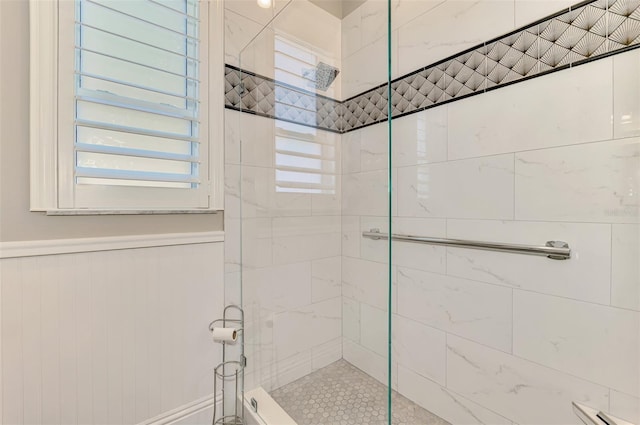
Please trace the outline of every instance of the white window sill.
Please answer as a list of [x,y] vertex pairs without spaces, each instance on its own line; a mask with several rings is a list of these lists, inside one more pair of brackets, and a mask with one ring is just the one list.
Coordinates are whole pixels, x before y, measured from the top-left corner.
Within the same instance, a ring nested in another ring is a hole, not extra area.
[[100,209],[96,210],[88,209],[65,209],[63,210],[48,210],[45,212],[47,216],[78,216],[101,215],[162,215],[185,214],[216,214],[221,210],[203,209],[188,209],[154,210],[108,210]]

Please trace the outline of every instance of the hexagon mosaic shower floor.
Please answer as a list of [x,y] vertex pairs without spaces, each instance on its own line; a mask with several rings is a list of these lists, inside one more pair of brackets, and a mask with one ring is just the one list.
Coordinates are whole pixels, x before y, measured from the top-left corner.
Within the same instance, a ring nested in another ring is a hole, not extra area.
[[[300,425],[385,425],[387,393],[386,387],[370,376],[344,360],[340,360],[274,391],[270,394],[290,416]],[[450,425],[446,421],[424,409],[394,391],[392,395],[392,425]]]

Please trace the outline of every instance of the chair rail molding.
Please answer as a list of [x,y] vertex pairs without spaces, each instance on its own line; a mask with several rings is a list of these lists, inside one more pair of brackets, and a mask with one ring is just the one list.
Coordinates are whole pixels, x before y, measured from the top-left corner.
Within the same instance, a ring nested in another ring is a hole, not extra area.
[[137,235],[84,238],[1,242],[0,243],[0,259],[9,258],[38,256],[101,251],[169,246],[224,242],[224,231],[204,232]]

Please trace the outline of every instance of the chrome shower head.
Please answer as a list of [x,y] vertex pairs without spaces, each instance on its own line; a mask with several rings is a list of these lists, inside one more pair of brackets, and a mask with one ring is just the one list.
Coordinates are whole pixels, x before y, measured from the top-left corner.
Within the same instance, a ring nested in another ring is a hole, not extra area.
[[315,69],[308,70],[304,72],[304,76],[310,79],[315,82],[315,88],[324,91],[326,91],[334,81],[338,74],[339,74],[340,70],[323,62],[319,62]]

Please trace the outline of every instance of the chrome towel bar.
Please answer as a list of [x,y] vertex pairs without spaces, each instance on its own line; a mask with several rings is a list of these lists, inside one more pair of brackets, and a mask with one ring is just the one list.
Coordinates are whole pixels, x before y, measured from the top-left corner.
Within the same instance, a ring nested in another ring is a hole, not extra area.
[[[568,244],[562,241],[548,241],[545,246],[534,246],[494,242],[487,242],[467,240],[437,238],[396,234],[392,234],[390,239],[399,241],[456,247],[501,252],[515,253],[527,255],[544,256],[551,259],[558,260],[566,260],[571,258],[571,250]],[[381,232],[377,229],[362,232],[362,237],[377,240],[388,240],[389,235]]]

